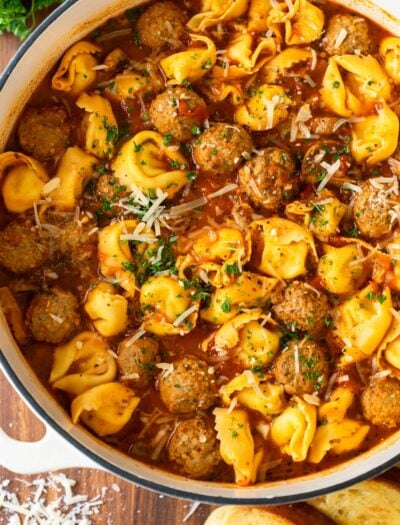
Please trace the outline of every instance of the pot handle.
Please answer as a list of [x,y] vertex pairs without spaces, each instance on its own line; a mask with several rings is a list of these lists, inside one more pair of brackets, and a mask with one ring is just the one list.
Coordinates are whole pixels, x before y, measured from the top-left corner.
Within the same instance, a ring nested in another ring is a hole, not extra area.
[[10,437],[0,428],[0,464],[12,472],[20,474],[35,474],[62,469],[71,468],[92,468],[101,469],[101,467],[81,452],[58,434],[50,427],[50,426],[45,425],[46,431],[45,435],[41,440],[34,442],[25,442],[16,440]]

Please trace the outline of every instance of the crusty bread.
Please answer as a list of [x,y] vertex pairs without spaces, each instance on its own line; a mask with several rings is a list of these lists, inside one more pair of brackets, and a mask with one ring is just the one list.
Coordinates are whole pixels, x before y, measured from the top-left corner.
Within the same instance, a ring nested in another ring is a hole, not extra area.
[[400,524],[400,486],[395,478],[396,476],[390,473],[375,479],[361,483],[353,487],[311,500],[309,503],[322,512],[331,518],[339,525],[395,525]]
[[304,503],[291,505],[264,507],[227,506],[221,507],[213,511],[206,521],[204,525],[334,525],[335,522],[317,510]]

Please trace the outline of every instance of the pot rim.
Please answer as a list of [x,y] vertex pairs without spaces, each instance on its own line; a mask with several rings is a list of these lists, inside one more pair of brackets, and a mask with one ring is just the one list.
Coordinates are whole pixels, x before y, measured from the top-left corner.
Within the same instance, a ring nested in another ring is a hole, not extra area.
[[[343,489],[381,474],[400,461],[400,451],[388,460],[378,466],[373,467],[359,475],[348,477],[345,481],[303,492],[294,495],[278,496],[269,496],[252,498],[233,496],[222,496],[197,493],[190,490],[178,489],[168,485],[168,480],[163,484],[138,476],[131,471],[119,467],[84,445],[64,429],[61,424],[54,420],[50,415],[36,400],[28,389],[22,382],[8,361],[0,346],[0,366],[13,386],[36,415],[46,424],[81,452],[90,458],[101,467],[125,480],[147,489],[173,497],[187,499],[211,504],[270,505],[288,504],[318,497],[331,492]],[[66,0],[47,17],[46,17],[21,45],[0,76],[0,92],[8,79],[27,51],[50,25],[54,22],[70,8],[81,0]],[[314,481],[318,484],[318,476]],[[290,480],[295,482],[296,478]],[[281,481],[277,483],[285,483]]]

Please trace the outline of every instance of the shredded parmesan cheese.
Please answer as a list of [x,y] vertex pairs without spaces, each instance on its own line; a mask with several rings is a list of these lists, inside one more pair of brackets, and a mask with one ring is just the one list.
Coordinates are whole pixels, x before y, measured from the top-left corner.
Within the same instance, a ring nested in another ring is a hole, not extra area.
[[47,195],[59,187],[61,183],[61,179],[59,177],[55,177],[50,180],[43,186],[42,193],[46,195]]
[[336,37],[335,41],[334,46],[335,49],[339,48],[343,42],[344,42],[348,35],[348,31],[344,28],[341,28],[339,32]]
[[193,305],[186,310],[179,316],[177,318],[173,323],[173,326],[177,327],[177,326],[181,325],[183,321],[193,313],[197,311],[200,305],[196,304],[194,305]]
[[329,182],[330,180],[337,172],[340,169],[341,161],[342,160],[338,159],[331,165],[325,162],[322,162],[321,165],[327,172],[323,180],[322,180],[317,188],[317,192],[318,192],[322,191]]

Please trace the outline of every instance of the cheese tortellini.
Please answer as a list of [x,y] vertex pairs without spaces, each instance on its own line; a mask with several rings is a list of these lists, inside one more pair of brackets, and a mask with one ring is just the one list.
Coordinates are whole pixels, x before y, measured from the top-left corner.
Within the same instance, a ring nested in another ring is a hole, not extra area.
[[334,315],[337,335],[341,338],[345,346],[343,350],[344,354],[342,358],[343,364],[347,364],[352,362],[361,360],[371,355],[377,348],[383,339],[392,321],[392,301],[389,287],[384,287],[382,291],[378,292],[374,286],[370,284],[362,290],[354,294],[335,308]]
[[[252,233],[253,253],[252,261],[255,267],[260,271],[268,275],[281,279],[293,279],[307,272],[307,259],[310,254],[316,261],[317,255],[314,240],[310,232],[304,227],[288,220],[276,217],[269,219],[262,219],[253,222],[250,227]],[[257,245],[257,251],[253,248]]]
[[377,357],[377,363],[379,368],[385,370],[390,370],[392,375],[400,379],[400,320],[395,317],[394,316],[392,324],[386,335],[378,348]]
[[[185,51],[168,56],[160,61],[160,65],[166,76],[170,79],[169,84],[182,84],[186,81],[193,82],[202,78],[213,67],[216,62],[216,48],[214,42],[208,37],[193,34],[191,37],[194,46]],[[205,48],[196,46],[197,43],[201,43],[206,46]]]
[[399,116],[383,101],[378,104],[377,114],[366,117],[362,121],[354,123],[352,127],[351,153],[357,162],[361,162],[365,161],[368,166],[374,165],[389,158],[395,151],[398,143],[399,135]]
[[323,30],[325,19],[323,11],[311,3],[306,0],[295,0],[293,3],[281,2],[272,8],[268,17],[268,22],[273,25],[276,24],[284,24],[285,32],[285,43],[291,46],[310,43],[320,38]]
[[85,133],[85,147],[86,151],[100,158],[111,158],[114,154],[115,143],[118,137],[118,126],[110,102],[105,98],[98,95],[90,95],[83,93],[79,98],[76,103],[78,107],[85,110],[87,114],[83,120],[83,126]]
[[[370,55],[365,56],[349,55],[331,57],[323,79],[321,94],[322,101],[333,112],[343,117],[349,117],[353,115],[364,115],[373,109],[375,103],[382,100],[389,101],[391,94],[391,88],[388,77],[377,60]],[[345,76],[342,75],[339,66],[346,72]]]
[[306,62],[312,59],[312,52],[308,49],[296,47],[289,47],[279,53],[270,60],[268,62],[262,69],[262,77],[265,82],[269,84],[276,82],[280,76],[286,74],[284,73],[298,64]]
[[88,293],[85,305],[85,310],[91,319],[96,330],[104,337],[110,337],[118,334],[126,328],[128,320],[128,302],[126,298],[116,292],[115,287],[108,283],[100,283]]
[[168,149],[163,143],[163,137],[155,131],[141,131],[122,146],[112,165],[115,175],[119,180],[121,184],[130,187],[134,185],[147,194],[152,191],[160,190],[167,193],[170,198],[176,195],[188,182],[188,167],[185,158],[179,151]]
[[258,468],[262,460],[263,454],[263,449],[255,453],[254,441],[251,432],[248,414],[245,410],[235,409],[229,412],[226,408],[216,408],[213,413],[215,416],[215,426],[220,444],[220,452],[223,459],[228,465],[232,465],[235,473],[235,480],[238,485],[245,486],[255,482]]
[[77,205],[86,183],[92,178],[97,161],[95,157],[85,152],[77,146],[73,146],[68,148],[62,157],[59,164],[56,175],[56,179],[58,183],[56,188],[50,192],[49,196],[51,200],[50,205],[65,211],[71,211],[75,209]]
[[298,397],[294,397],[294,404],[286,408],[284,412],[274,419],[271,428],[271,438],[274,443],[279,446],[282,452],[291,456],[294,462],[300,462],[305,460],[314,437],[317,423],[317,408]]
[[319,419],[322,423],[317,429],[313,440],[311,444],[308,460],[312,463],[319,463],[330,450],[335,454],[342,454],[354,449],[358,449],[365,438],[369,431],[369,426],[359,421],[347,418],[346,414],[354,399],[354,394],[350,388],[340,386],[331,393],[330,400],[324,403],[319,407],[318,414]]
[[141,72],[131,71],[126,71],[115,76],[110,82],[106,89],[106,92],[112,99],[120,101],[140,96],[145,96],[150,94],[161,87],[161,82],[157,74],[150,65],[149,67]]
[[2,193],[5,205],[8,211],[15,213],[22,213],[30,209],[35,202],[39,201],[48,178],[47,172],[40,162],[24,154],[9,151],[4,153],[0,154],[0,181],[3,180],[2,189]]
[[396,85],[400,84],[400,37],[386,37],[381,41],[380,48],[380,54],[384,61],[384,66],[386,72]]
[[94,55],[102,50],[100,47],[87,41],[80,41],[74,45],[65,53],[57,70],[52,79],[52,88],[59,91],[63,91],[72,95],[78,95],[91,87],[97,79],[97,73],[93,68],[99,64]]
[[196,324],[199,307],[199,301],[193,301],[192,296],[193,291],[189,288],[185,288],[176,278],[168,276],[152,277],[142,285],[140,296],[140,303],[144,316],[143,328],[149,332],[159,335],[185,334],[192,330]]
[[366,275],[366,269],[365,265],[361,259],[364,259],[360,247],[356,244],[351,243],[338,248],[325,243],[323,246],[324,253],[319,260],[317,272],[326,290],[335,294],[347,294],[352,292],[358,288],[364,282]]
[[201,310],[201,318],[213,324],[223,324],[231,319],[240,312],[242,308],[260,307],[267,303],[273,290],[278,282],[277,279],[268,278],[249,272],[243,272],[234,283],[228,286],[218,289],[212,294],[209,306]]
[[54,353],[54,360],[49,381],[53,388],[64,391],[77,396],[91,388],[114,380],[116,376],[117,370],[116,361],[108,351],[108,347],[104,340],[98,335],[92,332],[82,332],[64,345],[57,347]]
[[105,436],[118,433],[130,420],[134,411],[140,402],[140,398],[135,395],[134,391],[118,382],[111,382],[90,389],[76,397],[73,401],[71,406],[72,420],[75,424],[80,420],[99,436]]
[[260,310],[255,309],[249,312],[239,314],[231,320],[225,323],[208,339],[204,341],[202,346],[205,352],[210,344],[215,347],[218,351],[230,351],[234,358],[245,368],[260,367],[268,365],[273,359],[279,349],[280,337],[277,329],[273,330],[263,325],[269,318]]
[[215,65],[212,71],[213,77],[222,79],[222,78],[230,80],[239,79],[245,76],[253,74],[260,70],[270,59],[270,58],[276,54],[277,48],[276,42],[274,38],[261,38],[256,46],[254,43],[256,40],[255,36],[242,29],[242,30],[235,34],[226,51],[219,59],[220,63]]
[[260,131],[272,129],[288,117],[288,108],[293,105],[293,101],[286,93],[283,87],[264,84],[259,87],[254,95],[247,99],[244,105],[239,106],[235,112],[235,120],[239,123],[248,127],[253,131]]
[[248,5],[248,0],[202,0],[201,3],[199,12],[190,19],[187,25],[190,31],[196,32],[205,30],[220,23],[236,19],[245,13]]

